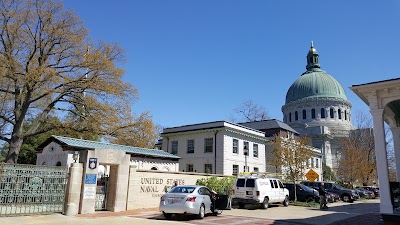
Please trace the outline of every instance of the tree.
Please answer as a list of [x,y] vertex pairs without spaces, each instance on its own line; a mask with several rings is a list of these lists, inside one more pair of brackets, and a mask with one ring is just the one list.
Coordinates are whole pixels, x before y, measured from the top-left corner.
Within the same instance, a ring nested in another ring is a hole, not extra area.
[[[233,110],[235,114],[239,116],[239,120],[243,122],[250,122],[264,120],[271,118],[268,114],[267,110],[263,107],[256,104],[251,100],[246,100],[248,101],[243,102],[240,106]],[[231,119],[230,120],[235,121],[237,120],[233,115]]]
[[328,166],[324,163],[322,163],[323,176],[323,180],[326,181],[334,181],[336,180],[335,175],[330,167]]
[[[280,166],[284,175],[285,175],[288,180],[295,184],[297,180],[302,179],[305,175],[306,170],[307,168],[306,161],[315,156],[315,153],[309,145],[310,139],[306,137],[287,138],[281,134],[275,134],[272,143],[272,160],[276,162],[280,162]],[[295,188],[295,201],[297,201],[296,190]]]
[[339,165],[337,173],[341,179],[353,185],[357,181],[368,185],[376,176],[377,171],[376,166],[374,136],[372,126],[372,120],[362,113],[359,113],[356,117],[355,123],[357,128],[356,130],[351,131],[348,137],[342,139],[340,157],[338,161]]
[[[138,125],[135,117],[130,108],[131,102],[137,98],[137,90],[121,79],[125,71],[116,65],[121,65],[125,58],[124,51],[116,44],[111,44],[103,42],[96,42],[90,39],[88,32],[81,21],[70,11],[63,10],[62,4],[51,0],[28,0],[24,1],[0,0],[0,139],[8,143],[9,147],[6,161],[10,163],[17,162],[23,142],[30,138],[55,129],[63,129],[69,132],[74,132],[75,136],[84,135],[93,136],[100,135],[105,136],[118,135],[122,129],[131,129]],[[29,129],[24,130],[24,121],[32,120]],[[50,115],[59,118],[58,122],[46,120]]]

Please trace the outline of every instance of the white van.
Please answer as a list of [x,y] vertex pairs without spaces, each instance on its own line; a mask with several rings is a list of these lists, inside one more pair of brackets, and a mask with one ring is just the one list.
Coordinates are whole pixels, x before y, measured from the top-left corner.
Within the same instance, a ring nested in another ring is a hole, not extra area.
[[234,189],[235,191],[233,199],[233,203],[237,203],[241,209],[247,204],[255,205],[259,205],[263,208],[267,210],[269,203],[281,203],[285,206],[288,206],[289,202],[289,191],[285,188],[280,180],[275,178],[270,178],[250,176],[243,177],[238,177],[236,180]]

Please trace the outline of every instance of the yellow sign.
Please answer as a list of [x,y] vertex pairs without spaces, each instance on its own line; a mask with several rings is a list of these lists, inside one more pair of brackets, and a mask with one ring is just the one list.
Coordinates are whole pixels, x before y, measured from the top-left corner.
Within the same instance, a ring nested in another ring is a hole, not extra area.
[[315,170],[310,169],[305,176],[306,176],[307,179],[312,182],[320,176],[314,171]]

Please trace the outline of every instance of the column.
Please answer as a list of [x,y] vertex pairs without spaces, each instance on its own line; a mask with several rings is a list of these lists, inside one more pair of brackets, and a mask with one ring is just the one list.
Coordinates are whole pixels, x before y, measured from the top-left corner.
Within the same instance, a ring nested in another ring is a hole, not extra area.
[[70,174],[68,182],[67,193],[66,192],[67,200],[65,214],[65,215],[70,216],[76,216],[78,213],[79,206],[80,202],[81,190],[82,180],[83,168],[83,164],[81,163],[72,163],[70,168],[69,169]]
[[130,160],[130,155],[126,155],[125,158],[124,163],[119,164],[117,170],[116,182],[115,189],[115,195],[113,209],[112,211],[115,212],[125,211],[126,210],[127,202],[128,190],[129,174],[130,164],[129,166]]
[[392,127],[391,130],[393,138],[393,148],[395,156],[396,172],[396,177],[398,182],[400,182],[400,127]]
[[393,214],[393,207],[391,201],[389,183],[389,179],[387,158],[386,145],[384,129],[383,113],[383,109],[371,109],[370,111],[373,117],[374,127],[375,155],[376,153],[378,175],[380,192],[380,213]]

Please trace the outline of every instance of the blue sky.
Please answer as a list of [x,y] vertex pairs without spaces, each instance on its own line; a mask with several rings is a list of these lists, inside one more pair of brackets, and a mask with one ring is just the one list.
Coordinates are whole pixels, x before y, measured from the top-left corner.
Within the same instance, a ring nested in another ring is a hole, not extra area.
[[139,89],[140,99],[132,107],[135,112],[150,111],[156,124],[167,127],[229,119],[233,109],[238,107],[243,101],[250,100],[267,109],[271,117],[282,120],[281,108],[285,101],[286,93],[290,86],[305,70],[307,53],[312,40],[320,56],[321,68],[338,80],[344,87],[348,98],[353,104],[353,115],[358,111],[368,112],[368,108],[348,87],[358,84],[399,77],[400,65],[400,1],[392,0],[381,1],[363,0],[314,1],[216,0],[112,0],[83,1],[79,0],[63,0],[64,7],[74,11],[83,20],[93,39],[119,43],[127,51],[127,62],[122,66],[126,71],[124,79]]

